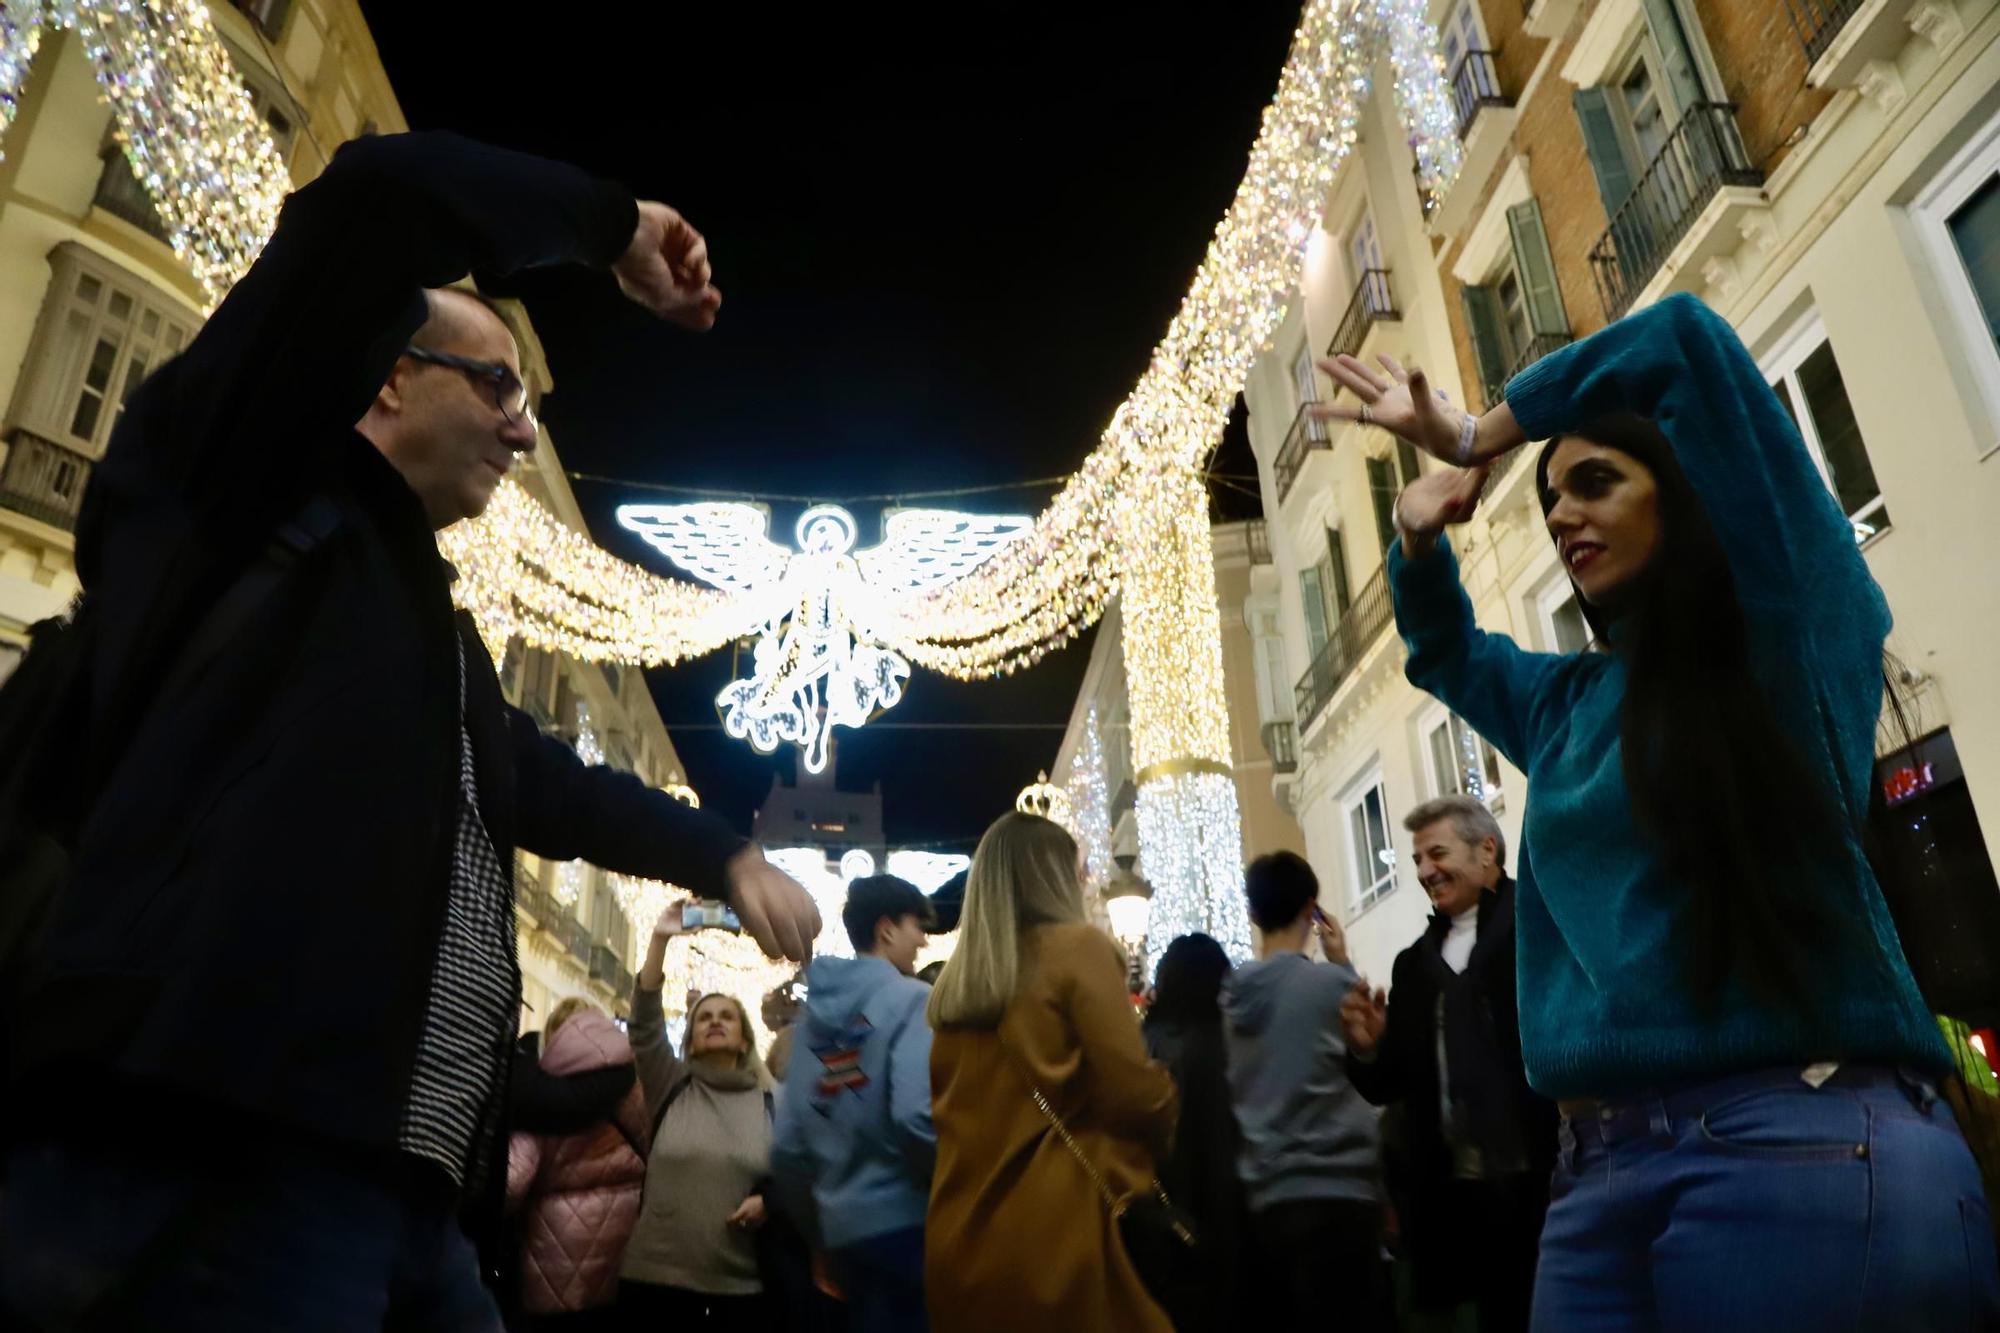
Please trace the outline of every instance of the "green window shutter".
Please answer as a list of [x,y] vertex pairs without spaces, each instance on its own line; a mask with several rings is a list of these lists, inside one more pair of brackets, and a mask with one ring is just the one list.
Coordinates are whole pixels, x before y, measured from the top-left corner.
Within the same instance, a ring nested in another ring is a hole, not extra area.
[[1416,481],[1421,474],[1421,467],[1416,447],[1408,441],[1397,438],[1394,444],[1400,479],[1399,489]]
[[1578,88],[1573,95],[1573,103],[1581,128],[1587,153],[1595,176],[1607,216],[1614,216],[1632,192],[1634,175],[1624,149],[1611,99],[1614,90],[1602,87]]
[[1552,256],[1538,202],[1531,198],[1523,203],[1509,208],[1506,213],[1518,277],[1526,300],[1532,332],[1537,335],[1555,335],[1567,337],[1570,331],[1559,288]]
[[1667,86],[1661,91],[1671,104],[1673,121],[1678,121],[1694,103],[1709,100],[1696,63],[1689,36],[1684,27],[1681,9],[1673,0],[1641,0],[1649,37],[1659,58],[1659,65]]
[[1327,641],[1328,630],[1319,567],[1299,570],[1300,589],[1310,655],[1315,659]]
[[1338,528],[1328,528],[1327,533],[1327,544],[1328,548],[1326,562],[1331,581],[1332,606],[1336,616],[1344,615],[1351,604],[1350,586],[1341,533]]
[[1497,298],[1491,289],[1483,286],[1468,285],[1461,288],[1462,307],[1486,402],[1489,408],[1500,401],[1508,368]]
[[1372,457],[1365,460],[1375,518],[1382,550],[1385,554],[1397,536],[1394,523],[1394,506],[1399,490],[1394,465],[1389,459]]

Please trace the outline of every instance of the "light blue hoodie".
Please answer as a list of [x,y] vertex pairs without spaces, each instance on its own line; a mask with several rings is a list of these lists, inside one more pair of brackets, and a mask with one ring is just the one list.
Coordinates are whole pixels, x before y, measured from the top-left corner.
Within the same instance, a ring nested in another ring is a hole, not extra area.
[[876,1236],[923,1225],[936,1151],[930,1092],[931,1032],[924,1013],[931,988],[877,957],[849,958],[821,957],[809,965],[807,1006],[777,1106],[771,1167],[779,1197],[789,1212],[827,1250],[837,1250]]

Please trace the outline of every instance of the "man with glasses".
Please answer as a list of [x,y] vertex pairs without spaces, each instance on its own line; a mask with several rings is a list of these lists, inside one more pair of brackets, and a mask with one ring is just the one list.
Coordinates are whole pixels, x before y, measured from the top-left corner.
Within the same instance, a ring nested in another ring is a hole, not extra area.
[[452,595],[433,532],[482,511],[513,460],[537,439],[512,334],[490,305],[443,285],[466,274],[569,262],[610,269],[629,298],[670,323],[706,329],[719,306],[703,239],[674,211],[564,166],[438,134],[358,139],[289,200],[269,245],[182,356],[160,369],[132,398],[87,492],[76,545],[86,596],[70,631],[87,651],[41,788],[74,863],[22,978],[10,977],[9,1131],[0,1250],[0,1324],[28,1328],[270,1329],[489,1328],[498,1322],[458,1215],[480,1213],[505,1177],[499,1116],[519,1005],[512,870],[515,846],[726,897],[767,953],[804,960],[820,924],[810,896],[722,823],[612,769],[589,766],[503,701],[492,663]]

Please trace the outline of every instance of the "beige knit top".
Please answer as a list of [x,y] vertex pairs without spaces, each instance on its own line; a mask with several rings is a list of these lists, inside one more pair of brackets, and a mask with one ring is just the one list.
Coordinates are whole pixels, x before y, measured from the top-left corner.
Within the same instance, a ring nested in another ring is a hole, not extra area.
[[675,1057],[666,1038],[660,991],[636,987],[628,1034],[652,1117],[676,1087],[686,1084],[673,1098],[652,1145],[640,1214],[626,1250],[620,1274],[625,1280],[672,1286],[715,1295],[746,1295],[761,1292],[754,1233],[727,1226],[727,1219],[768,1173],[771,1136],[765,1091],[748,1070],[719,1070]]

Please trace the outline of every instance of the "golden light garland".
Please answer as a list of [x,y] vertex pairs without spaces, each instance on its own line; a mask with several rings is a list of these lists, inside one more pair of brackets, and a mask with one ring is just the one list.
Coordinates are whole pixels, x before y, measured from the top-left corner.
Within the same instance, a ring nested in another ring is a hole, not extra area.
[[[1449,189],[1462,161],[1444,69],[1423,0],[1309,0],[1235,197],[1151,362],[1089,456],[1021,542],[878,629],[879,640],[925,668],[969,680],[1017,671],[1076,637],[1121,592],[1135,769],[1151,775],[1139,785],[1141,852],[1154,885],[1154,953],[1168,928],[1221,921],[1234,951],[1242,896],[1232,848],[1240,838],[1229,761],[1206,498],[1197,473],[1219,439],[1233,400],[1282,318],[1329,184],[1353,146],[1374,60],[1386,58],[1423,190]],[[191,272],[216,299],[247,269],[271,231],[290,179],[200,0],[0,0],[0,125],[11,117],[43,25],[75,28],[116,115],[121,144]],[[663,664],[713,650],[751,630],[721,595],[641,571],[604,553],[513,485],[503,485],[486,517],[440,536],[460,575],[456,590],[497,659],[511,637],[584,660]]]

